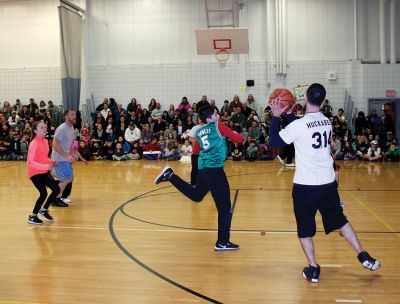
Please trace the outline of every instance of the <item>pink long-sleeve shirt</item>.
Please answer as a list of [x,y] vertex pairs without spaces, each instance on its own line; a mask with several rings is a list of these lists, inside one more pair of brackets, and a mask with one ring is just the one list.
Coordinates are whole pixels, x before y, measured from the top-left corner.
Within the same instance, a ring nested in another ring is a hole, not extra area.
[[43,138],[36,136],[32,141],[29,146],[27,157],[28,173],[28,177],[30,178],[35,175],[40,174],[46,173],[48,170],[48,165],[54,162],[48,158],[49,151],[49,147],[48,142],[45,138]]

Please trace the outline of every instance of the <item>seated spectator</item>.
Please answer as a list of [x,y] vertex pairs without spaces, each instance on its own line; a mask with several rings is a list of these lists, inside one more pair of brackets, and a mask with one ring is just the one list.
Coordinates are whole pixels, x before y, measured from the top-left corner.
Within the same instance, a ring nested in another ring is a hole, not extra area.
[[59,113],[60,111],[58,107],[54,105],[52,101],[50,100],[49,99],[48,104],[47,111],[53,114],[54,113]]
[[13,132],[11,138],[9,149],[10,153],[10,160],[17,160],[22,159],[21,156],[20,138],[20,134],[16,132]]
[[[208,99],[206,95],[203,95],[201,100],[196,104],[196,106],[197,109],[204,105],[209,105]],[[193,103],[192,108],[194,108],[195,106]]]
[[245,142],[246,140],[249,135],[249,133],[246,127],[243,127],[242,130],[241,135],[243,136],[244,140]]
[[158,145],[160,149],[160,151],[164,151],[165,148],[167,143],[165,139],[163,134],[160,134],[159,136]]
[[8,139],[9,142],[11,140],[9,127],[8,124],[4,124],[3,123],[2,128],[0,131],[0,138],[4,139],[2,140]]
[[16,112],[17,113],[19,113],[22,109],[22,105],[20,99],[16,99],[16,101],[14,105],[12,106],[12,110]]
[[357,138],[356,146],[355,151],[356,149],[356,158],[361,160],[364,159],[364,155],[367,153],[369,145],[368,140],[366,136],[362,135]]
[[12,110],[12,108],[9,102],[7,101],[5,101],[3,105],[2,111],[1,112],[6,119],[7,119],[11,116]]
[[392,142],[389,149],[388,150],[386,154],[386,160],[391,161],[399,161],[399,149],[397,145],[396,147],[396,142]]
[[221,107],[220,112],[220,113],[224,113],[225,116],[225,111],[229,117],[230,115],[229,102],[228,100],[224,100],[224,105]]
[[103,103],[103,108],[100,112],[100,113],[104,119],[106,121],[107,121],[109,114],[110,112],[111,114],[111,110],[109,108],[107,103],[105,103],[104,105]]
[[115,134],[113,129],[111,129],[110,129],[108,134],[107,132],[107,141],[111,141],[114,142],[118,139],[117,138],[116,134]]
[[394,141],[397,142],[397,139],[394,137],[392,132],[387,132],[386,137],[386,139],[384,151],[387,152],[389,149],[391,145]]
[[261,110],[260,109],[258,105],[258,104],[254,98],[255,97],[251,94],[248,94],[247,103],[249,108],[250,108],[257,113],[259,113],[257,112]]
[[94,140],[93,143],[91,150],[92,155],[94,160],[102,160],[102,150],[100,141]]
[[168,112],[169,121],[170,123],[173,119],[175,115],[175,108],[173,104],[170,104]]
[[131,116],[133,115],[134,112],[136,115],[136,111],[138,107],[137,106],[137,102],[136,98],[132,98],[130,102],[127,107],[127,111],[130,117]]
[[260,144],[260,140],[261,134],[262,133],[261,129],[256,121],[253,121],[251,126],[248,131],[248,134],[256,144],[257,146]]
[[180,143],[182,141],[182,137],[183,135],[186,131],[187,126],[183,126],[182,120],[178,120],[178,124],[175,128],[177,135],[177,139]]
[[187,97],[183,97],[181,102],[178,106],[178,109],[182,112],[183,109],[185,113],[188,113],[189,109],[191,109],[190,103],[188,101]]
[[8,119],[8,123],[10,127],[12,127],[17,124],[19,116],[18,116],[16,111],[12,111],[10,117]]
[[142,115],[143,114],[143,110],[141,104],[137,104],[137,107],[135,113],[138,117]]
[[193,148],[189,141],[189,140],[186,139],[184,143],[181,148],[181,155],[184,156],[191,156],[192,154]]
[[229,115],[227,111],[225,111],[220,113],[223,113],[223,116],[220,117],[220,122],[226,125],[229,125],[230,120],[232,119]]
[[338,160],[342,160],[343,158],[342,145],[340,140],[335,133],[333,135],[332,133],[331,148],[331,153],[334,159]]
[[93,124],[93,127],[96,127],[96,125],[101,124],[104,129],[106,126],[106,121],[105,119],[99,111],[96,115],[96,117]]
[[111,117],[110,116],[107,120],[106,133],[108,133],[109,135],[110,131],[110,130],[114,130],[115,129],[114,122],[113,118]]
[[216,101],[213,99],[211,100],[210,101],[210,105],[214,112],[216,112],[218,114],[220,113],[219,110],[216,105]]
[[172,118],[171,120],[170,118],[167,111],[163,111],[162,118],[162,119],[166,124],[170,124],[172,122]]
[[236,129],[239,134],[242,127],[243,127],[247,119],[245,115],[241,112],[241,107],[237,107],[236,110],[236,112],[232,115],[232,119],[234,123]]
[[127,111],[124,109],[122,104],[120,104],[122,103],[118,104],[117,108],[114,112],[114,115],[117,122],[120,119],[121,115],[126,116],[127,116]]
[[356,153],[353,148],[349,141],[346,141],[344,147],[343,145],[342,151],[344,158],[344,160],[355,160],[356,158]]
[[[195,128],[195,124],[192,119],[192,116],[188,116],[187,119],[186,123],[185,124],[185,131],[193,128],[194,126]],[[179,120],[178,121],[179,123]]]
[[135,142],[130,153],[128,155],[129,159],[133,160],[137,160],[141,159],[141,156],[143,151],[140,149],[139,144],[138,142]]
[[164,131],[164,138],[170,139],[169,138],[169,134],[172,134],[174,140],[178,139],[177,138],[177,133],[175,129],[174,130],[174,126],[173,124],[169,124],[169,125],[168,129]]
[[101,125],[100,123],[96,125],[96,128],[93,132],[93,138],[100,141],[102,143],[106,141],[108,134],[106,132],[103,128],[102,123]]
[[145,124],[144,125],[141,134],[141,136],[145,143],[150,142],[150,141],[153,136],[153,132],[150,128],[148,123],[147,123]]
[[158,138],[154,137],[150,140],[152,141],[144,147],[146,149],[143,151],[143,155],[145,159],[152,160],[156,160],[160,158],[161,158],[161,153],[159,145],[157,143],[157,139]]
[[79,143],[78,152],[81,154],[82,158],[88,161],[91,160],[92,156],[91,150],[89,149],[88,144],[84,141],[86,140],[81,140]]
[[233,160],[234,161],[241,161],[242,159],[242,150],[243,148],[241,144],[235,142],[233,147],[232,150],[231,156]]
[[161,111],[161,105],[158,101],[156,104],[156,108],[151,111],[151,117],[155,120],[156,120],[161,117],[162,117],[163,111],[162,109]]
[[321,109],[322,112],[324,116],[326,116],[328,118],[332,117],[332,113],[333,109],[332,108],[329,104],[329,100],[326,99],[323,103]]
[[248,118],[253,110],[249,107],[248,106],[247,100],[246,102],[245,100],[242,104],[242,111],[241,109],[242,113],[247,117],[245,118]]
[[374,140],[374,141],[371,142],[371,146],[368,150],[367,154],[365,156],[364,154],[364,159],[370,161],[377,161],[382,159],[381,149],[378,145],[378,142]]
[[44,100],[41,100],[39,104],[39,112],[42,113],[46,113],[47,111],[47,106]]
[[119,120],[116,125],[115,129],[117,136],[124,136],[125,132],[128,127],[129,123],[126,121],[126,117],[125,116],[121,116]]
[[102,103],[97,106],[96,111],[97,112],[101,112],[104,108],[104,106],[106,103],[109,108],[109,100],[108,98],[104,98]]
[[117,142],[116,145],[114,152],[112,156],[112,159],[118,161],[122,161],[127,160],[127,155],[124,151],[120,142]]
[[106,141],[103,148],[102,153],[102,159],[105,160],[112,160],[115,148],[114,147],[114,143],[110,141]]
[[166,125],[164,121],[162,119],[160,115],[154,124],[153,129],[154,134],[157,136],[162,132],[162,135],[166,129]]
[[139,141],[141,137],[141,132],[139,128],[132,122],[129,124],[129,128],[126,129],[124,139],[131,144],[132,147],[133,143]]
[[255,161],[257,159],[257,155],[258,149],[254,140],[251,140],[247,149],[247,156],[248,156],[247,160],[251,161]]
[[163,158],[167,160],[177,160],[180,158],[180,154],[178,153],[173,141],[169,141],[163,151]]
[[21,157],[22,160],[27,160],[27,156],[29,143],[29,139],[28,137],[23,135],[20,141],[20,145]]
[[121,143],[122,147],[123,150],[125,154],[129,154],[131,150],[131,145],[125,140],[123,136],[119,136],[116,143]]
[[155,109],[156,109],[157,102],[156,101],[154,98],[152,98],[148,106],[148,111],[151,112]]
[[275,155],[274,154],[273,149],[272,149],[266,144],[260,144],[259,149],[259,159],[262,160],[273,160],[275,159]]
[[229,105],[229,111],[230,113],[234,112],[233,109],[236,108],[242,108],[242,104],[241,103],[238,95],[235,95],[233,98],[232,102]]
[[114,98],[110,98],[109,101],[109,108],[111,112],[112,112],[116,111],[118,107],[116,102]]
[[90,125],[89,123],[85,123],[83,128],[80,130],[81,140],[83,140],[84,141],[86,145],[88,145],[90,140],[91,140],[90,133]]

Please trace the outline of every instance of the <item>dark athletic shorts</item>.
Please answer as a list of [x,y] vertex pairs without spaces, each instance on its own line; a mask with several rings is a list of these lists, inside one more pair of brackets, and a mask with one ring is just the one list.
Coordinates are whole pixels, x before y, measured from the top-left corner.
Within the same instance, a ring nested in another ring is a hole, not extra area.
[[315,217],[318,210],[321,214],[325,233],[327,234],[342,227],[348,222],[340,205],[340,200],[337,188],[336,180],[335,182],[328,184],[315,186],[295,184],[294,183],[292,195],[293,197],[294,211],[297,223],[298,237],[301,238],[311,237],[315,235],[316,231],[316,226]]

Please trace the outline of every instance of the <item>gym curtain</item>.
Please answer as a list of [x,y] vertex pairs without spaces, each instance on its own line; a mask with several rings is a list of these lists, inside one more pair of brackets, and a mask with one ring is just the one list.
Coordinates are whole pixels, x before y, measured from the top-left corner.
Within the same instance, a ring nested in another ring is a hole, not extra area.
[[59,7],[58,5],[60,29],[60,49],[62,96],[64,109],[70,108],[79,109],[80,100],[81,80],[82,43],[82,17],[79,13],[72,10],[71,8],[60,5]]

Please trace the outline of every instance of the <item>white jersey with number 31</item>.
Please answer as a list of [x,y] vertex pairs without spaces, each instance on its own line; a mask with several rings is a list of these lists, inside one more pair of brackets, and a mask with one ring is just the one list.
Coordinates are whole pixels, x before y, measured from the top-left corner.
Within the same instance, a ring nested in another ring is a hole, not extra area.
[[319,112],[315,113],[308,113],[303,117],[292,122],[286,128],[281,130],[279,135],[287,144],[294,143],[295,149],[296,169],[293,182],[297,184],[308,185],[320,185],[332,183],[335,179],[335,175],[333,167],[333,160],[330,151],[330,147],[332,132],[332,127],[329,119]]

